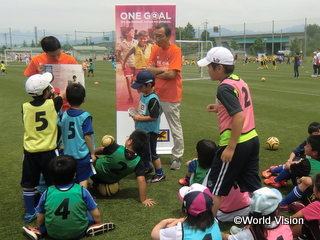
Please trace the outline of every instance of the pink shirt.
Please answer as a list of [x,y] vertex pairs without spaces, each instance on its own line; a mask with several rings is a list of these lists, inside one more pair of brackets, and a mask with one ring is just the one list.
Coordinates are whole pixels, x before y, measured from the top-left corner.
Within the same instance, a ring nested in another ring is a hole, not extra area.
[[320,222],[320,201],[318,200],[315,201],[311,203],[301,210],[302,213],[304,217],[307,221],[314,220],[318,220],[319,224]]

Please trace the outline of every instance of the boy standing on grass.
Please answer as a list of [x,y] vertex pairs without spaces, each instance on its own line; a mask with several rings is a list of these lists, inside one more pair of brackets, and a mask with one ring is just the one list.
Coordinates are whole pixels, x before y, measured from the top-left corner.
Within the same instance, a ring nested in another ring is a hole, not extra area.
[[98,210],[97,205],[90,194],[87,189],[73,182],[77,169],[77,162],[72,156],[66,155],[61,155],[51,160],[49,166],[49,171],[53,179],[55,185],[48,188],[42,195],[37,207],[38,215],[38,228],[34,227],[26,226],[23,227],[24,232],[32,239],[36,240],[41,238],[46,232],[51,238],[58,239],[79,239],[85,236],[95,236],[114,229],[115,225],[112,223],[101,223],[100,211]]
[[90,58],[89,60],[88,73],[87,77],[90,77],[90,73],[91,73],[91,77],[94,77],[94,65],[92,59]]
[[51,94],[50,87],[54,76],[50,73],[46,73],[42,74],[35,74],[28,78],[25,84],[26,92],[32,96],[34,100],[23,104],[22,109],[23,121],[25,130],[23,148],[24,146],[24,155],[22,171],[21,187],[23,187],[23,196],[26,209],[26,213],[23,220],[28,223],[36,219],[37,213],[34,207],[34,195],[35,187],[39,185],[40,174],[42,173],[48,187],[53,184],[52,180],[48,172],[48,165],[50,160],[58,155],[57,144],[58,129],[57,125],[58,113],[62,106],[62,99],[61,95],[53,99],[49,99]]
[[66,96],[67,100],[71,106],[71,108],[64,112],[59,123],[61,127],[62,136],[64,147],[63,154],[73,156],[77,160],[78,164],[78,168],[75,181],[87,189],[88,182],[86,180],[96,173],[90,161],[95,162],[96,158],[95,151],[94,139],[93,134],[92,119],[91,115],[87,112],[79,108],[84,101],[86,92],[84,87],[80,84],[76,83],[72,83],[67,86],[66,92]]
[[138,114],[131,116],[135,122],[135,129],[141,129],[147,132],[149,137],[149,143],[147,147],[142,151],[140,156],[144,163],[146,168],[146,173],[149,173],[152,168],[150,164],[151,159],[155,168],[156,174],[149,180],[146,181],[149,183],[154,183],[167,180],[163,172],[161,161],[156,151],[158,134],[160,129],[160,105],[158,97],[154,91],[153,88],[155,84],[155,78],[153,74],[149,71],[142,71],[138,73],[138,74],[135,82],[130,86],[134,89],[137,89],[141,93],[140,97],[140,101],[138,109]]
[[6,73],[7,75],[6,67],[4,63],[4,61],[1,61],[0,65],[0,69],[2,73],[2,75],[3,77]]
[[219,124],[220,140],[218,149],[212,163],[207,185],[213,194],[214,204],[213,211],[215,216],[220,206],[221,196],[227,196],[234,183],[237,182],[242,192],[252,192],[261,187],[261,182],[259,176],[259,150],[260,146],[258,136],[255,127],[253,108],[252,101],[249,88],[245,82],[233,73],[234,69],[234,61],[232,53],[227,49],[223,47],[214,47],[208,52],[206,57],[198,61],[198,66],[203,67],[208,66],[208,72],[211,80],[220,82],[217,92],[217,104],[209,104],[206,109],[209,112],[213,112],[217,113]]
[[97,159],[95,166],[97,173],[90,178],[93,180],[93,187],[98,186],[98,184],[109,184],[118,182],[129,174],[134,173],[136,174],[137,181],[139,190],[140,202],[146,206],[151,206],[156,203],[151,199],[147,199],[146,194],[146,189],[145,170],[144,165],[139,156],[141,152],[148,144],[148,136],[146,132],[138,129],[133,131],[129,137],[125,142],[125,145],[119,145],[116,143],[111,144],[106,147],[100,147],[96,149],[96,154],[99,155],[103,154],[105,157]]

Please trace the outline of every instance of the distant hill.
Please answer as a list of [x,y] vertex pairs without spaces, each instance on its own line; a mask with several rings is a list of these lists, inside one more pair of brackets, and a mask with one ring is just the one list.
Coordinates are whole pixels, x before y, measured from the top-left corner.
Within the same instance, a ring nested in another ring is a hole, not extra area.
[[[4,36],[0,38],[0,46],[6,45],[10,47],[12,41],[12,45],[21,46],[25,40],[28,46],[34,41],[36,37],[34,31],[28,31],[12,30],[11,33],[11,38],[9,32],[0,32],[0,36]],[[74,37],[74,32],[71,34],[57,34],[53,32],[46,32],[38,30],[37,33],[37,38],[38,42],[45,34],[47,36],[52,35],[56,37],[60,40],[61,44],[63,45],[67,43],[67,36],[68,38],[68,44],[74,45],[75,40]],[[112,41],[113,36],[111,31],[105,32],[104,36],[109,38],[109,40],[103,40],[102,36],[96,37],[90,37],[91,42],[98,43],[105,41],[109,42]],[[243,30],[236,31],[227,29],[226,27],[221,29],[222,36],[228,36],[243,35]],[[290,32],[304,32],[304,24],[295,26],[283,29],[282,30],[283,33]],[[86,42],[86,38],[89,37],[84,37],[79,34],[77,37],[77,44],[81,44]],[[260,34],[266,32],[260,31],[251,31],[250,29],[246,29],[246,35],[253,34]],[[209,31],[211,37],[219,37],[219,33],[214,33],[212,28],[207,30]],[[280,32],[279,30],[274,32]]]

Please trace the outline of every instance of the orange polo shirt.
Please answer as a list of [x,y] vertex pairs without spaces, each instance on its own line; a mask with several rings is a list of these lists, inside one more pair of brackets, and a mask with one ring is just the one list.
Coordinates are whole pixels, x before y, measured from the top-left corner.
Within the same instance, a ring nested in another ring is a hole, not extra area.
[[170,44],[169,48],[164,50],[158,46],[154,46],[151,53],[150,57],[148,61],[149,66],[153,61],[156,67],[166,67],[170,70],[177,70],[177,76],[171,79],[166,79],[156,78],[155,85],[154,89],[160,100],[160,101],[171,102],[181,102],[182,98],[182,77],[181,73],[182,63],[182,54],[180,48],[174,44]]

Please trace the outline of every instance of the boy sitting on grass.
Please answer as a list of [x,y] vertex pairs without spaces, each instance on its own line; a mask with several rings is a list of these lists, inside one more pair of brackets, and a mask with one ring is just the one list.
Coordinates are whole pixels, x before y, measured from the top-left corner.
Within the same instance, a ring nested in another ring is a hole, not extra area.
[[24,232],[32,239],[36,240],[40,238],[46,233],[52,238],[57,239],[79,239],[85,236],[95,236],[114,229],[115,225],[112,223],[100,223],[101,219],[100,213],[95,202],[87,189],[78,184],[73,183],[77,168],[77,162],[72,156],[66,155],[61,155],[51,160],[49,164],[49,171],[55,184],[49,187],[48,190],[43,193],[36,209],[38,213],[37,220],[39,228],[27,226],[23,227]]

